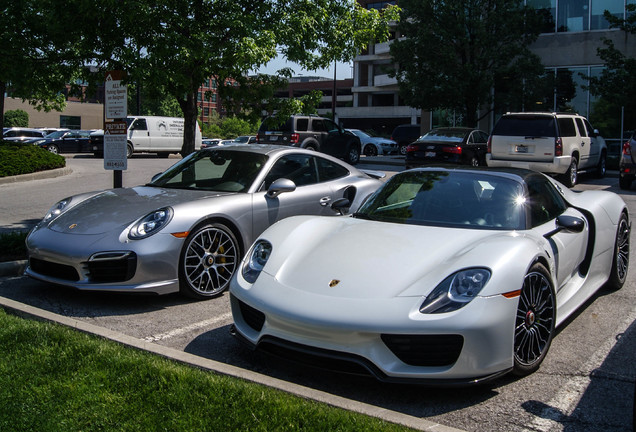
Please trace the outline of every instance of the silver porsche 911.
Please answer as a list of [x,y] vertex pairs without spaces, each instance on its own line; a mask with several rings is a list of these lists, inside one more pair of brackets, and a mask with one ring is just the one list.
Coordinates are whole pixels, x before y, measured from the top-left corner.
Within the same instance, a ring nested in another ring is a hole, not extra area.
[[291,215],[338,215],[343,208],[332,208],[332,204],[346,197],[354,210],[381,185],[381,173],[365,173],[343,162],[322,153],[280,146],[238,145],[200,150],[183,159],[145,185],[87,193],[70,197],[56,203],[27,237],[29,260],[26,275],[44,281],[89,290],[148,292],[162,294],[178,291],[195,298],[209,298],[226,290],[242,256],[254,239],[273,223]]
[[392,177],[350,217],[334,218],[299,216],[286,219],[268,228],[255,242],[231,282],[230,293],[235,335],[255,348],[346,371],[367,372],[384,381],[456,384],[481,382],[509,372],[523,376],[536,370],[544,359],[557,328],[603,285],[616,290],[626,282],[629,262],[630,222],[626,203],[617,195],[607,191],[573,192],[544,174],[520,170],[484,170],[468,168],[428,168],[402,172]]

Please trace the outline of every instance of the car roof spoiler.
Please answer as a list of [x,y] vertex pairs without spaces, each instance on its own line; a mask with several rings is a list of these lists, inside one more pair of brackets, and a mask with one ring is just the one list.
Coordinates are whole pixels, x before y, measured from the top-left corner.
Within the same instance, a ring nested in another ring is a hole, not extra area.
[[362,169],[359,170],[361,171],[373,178],[377,179],[381,179],[385,177],[387,175],[383,172],[381,171]]

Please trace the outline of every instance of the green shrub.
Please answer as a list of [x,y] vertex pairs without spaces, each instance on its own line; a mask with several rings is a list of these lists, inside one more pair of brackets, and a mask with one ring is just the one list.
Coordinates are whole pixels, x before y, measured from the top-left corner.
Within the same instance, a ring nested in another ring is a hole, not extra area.
[[27,235],[27,231],[14,231],[16,232],[0,233],[0,262],[5,261],[22,260],[26,259],[27,255],[25,240]]
[[28,127],[29,116],[27,112],[18,108],[17,110],[9,110],[4,113],[4,127]]
[[31,144],[27,144],[13,143],[5,141],[0,141],[0,177],[24,174],[65,167],[65,158],[61,156],[53,154],[42,148]]

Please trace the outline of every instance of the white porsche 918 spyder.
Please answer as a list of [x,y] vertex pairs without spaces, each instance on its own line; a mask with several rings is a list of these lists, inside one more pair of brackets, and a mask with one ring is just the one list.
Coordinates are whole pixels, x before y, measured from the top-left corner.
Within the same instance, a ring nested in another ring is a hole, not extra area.
[[458,168],[420,168],[396,174],[349,217],[295,216],[277,223],[261,234],[246,255],[230,286],[234,335],[254,348],[296,358],[338,370],[369,373],[382,381],[445,384],[464,384],[482,382],[510,372],[522,376],[536,371],[546,355],[557,327],[604,284],[615,290],[623,286],[628,272],[630,224],[626,203],[616,194],[605,191],[573,192],[544,174],[522,170]]

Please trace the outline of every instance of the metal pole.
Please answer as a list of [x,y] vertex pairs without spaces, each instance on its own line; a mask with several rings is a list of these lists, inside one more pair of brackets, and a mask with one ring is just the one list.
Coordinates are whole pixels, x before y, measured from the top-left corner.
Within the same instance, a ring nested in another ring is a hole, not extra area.
[[334,71],[333,84],[332,105],[332,119],[335,123],[336,121],[335,113],[336,105],[336,93],[337,89],[336,84],[336,67],[337,63],[338,62],[334,61]]

